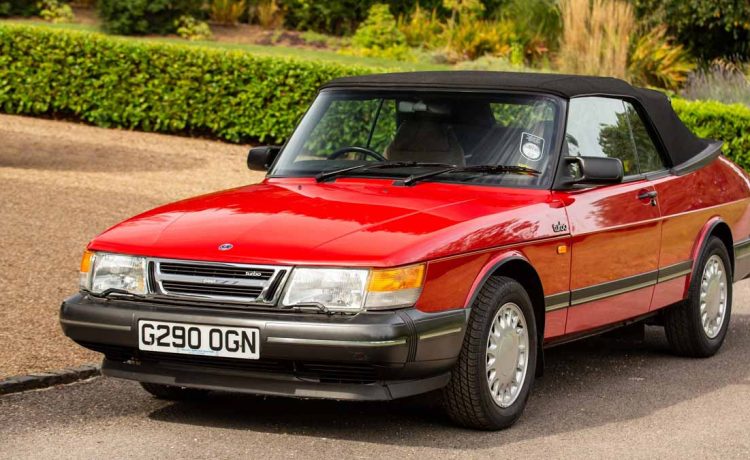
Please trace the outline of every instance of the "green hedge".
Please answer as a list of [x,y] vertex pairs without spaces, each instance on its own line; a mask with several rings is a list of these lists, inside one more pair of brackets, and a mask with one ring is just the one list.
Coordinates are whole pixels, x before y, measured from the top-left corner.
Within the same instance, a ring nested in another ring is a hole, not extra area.
[[[0,110],[12,114],[52,115],[79,119],[102,127],[116,127],[170,133],[187,133],[207,135],[234,142],[255,141],[279,142],[289,134],[322,83],[339,76],[372,72],[383,69],[256,56],[243,52],[173,44],[151,43],[90,33],[11,25],[0,25]],[[672,105],[686,124],[700,136],[724,141],[724,153],[750,171],[750,108],[742,105],[727,105],[710,101],[688,101],[675,99]]]
[[252,55],[245,52],[205,48],[177,44],[151,43],[87,32],[69,31],[11,25],[0,25],[0,109],[8,114],[51,115],[75,118],[103,127],[117,127],[160,132],[204,134],[235,142],[254,140],[278,142],[289,134],[305,110],[320,85],[335,77],[374,71],[368,68]]
[[745,169],[750,171],[750,107],[740,104],[729,105],[714,101],[688,101],[674,98],[672,105],[684,123],[700,137],[715,139],[724,141],[723,153]]

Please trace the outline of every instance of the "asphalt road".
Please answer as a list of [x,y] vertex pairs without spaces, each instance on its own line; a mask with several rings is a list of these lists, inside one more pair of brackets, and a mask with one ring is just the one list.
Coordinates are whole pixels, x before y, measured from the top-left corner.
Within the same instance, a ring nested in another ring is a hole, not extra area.
[[735,285],[734,310],[726,343],[718,355],[701,361],[669,355],[661,328],[648,328],[645,342],[599,337],[549,350],[546,375],[538,381],[524,416],[513,429],[493,433],[471,431],[452,427],[429,396],[387,403],[350,403],[269,398],[217,393],[202,403],[168,403],[151,398],[135,383],[102,378],[62,387],[0,397],[0,458],[348,458],[458,457],[693,458],[750,458],[750,281]]

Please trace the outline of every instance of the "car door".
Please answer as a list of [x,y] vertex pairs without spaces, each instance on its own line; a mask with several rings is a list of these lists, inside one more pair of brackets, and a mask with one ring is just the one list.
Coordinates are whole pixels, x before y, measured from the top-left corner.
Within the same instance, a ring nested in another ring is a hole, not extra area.
[[625,177],[622,184],[586,188],[568,193],[567,206],[571,237],[571,305],[568,312],[566,334],[584,331],[648,313],[658,271],[661,230],[660,214],[655,189],[641,172],[626,103],[620,99],[599,97],[583,97],[570,100],[566,133],[566,145],[569,155],[617,157],[622,161]]

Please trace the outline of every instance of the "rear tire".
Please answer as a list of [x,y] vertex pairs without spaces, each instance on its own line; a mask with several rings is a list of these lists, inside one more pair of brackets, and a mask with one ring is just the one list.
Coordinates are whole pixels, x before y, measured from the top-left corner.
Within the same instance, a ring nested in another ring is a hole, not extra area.
[[712,236],[708,241],[696,265],[692,275],[687,299],[665,311],[665,330],[668,341],[673,351],[679,355],[693,357],[710,357],[720,349],[726,336],[731,315],[732,297],[732,277],[731,264],[727,249],[720,239]]
[[175,401],[182,401],[199,400],[205,398],[208,393],[208,390],[199,389],[143,382],[139,384],[149,393],[159,399]]
[[514,424],[523,412],[535,377],[538,344],[535,317],[530,297],[524,288],[516,281],[507,277],[491,277],[481,289],[472,307],[461,351],[448,384],[443,390],[443,404],[446,411],[454,422],[465,427],[484,430],[504,429]]

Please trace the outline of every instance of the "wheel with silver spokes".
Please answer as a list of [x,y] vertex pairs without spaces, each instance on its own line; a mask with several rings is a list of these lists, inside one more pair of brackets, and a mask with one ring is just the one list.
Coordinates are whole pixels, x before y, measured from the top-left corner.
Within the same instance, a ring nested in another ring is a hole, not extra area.
[[718,335],[725,317],[727,300],[727,279],[725,267],[722,260],[718,255],[714,254],[708,260],[704,268],[701,281],[700,296],[700,311],[702,326],[707,336],[712,339]]
[[468,427],[487,430],[496,430],[511,426],[521,415],[528,399],[535,375],[538,340],[534,311],[529,295],[521,284],[509,277],[493,276],[483,286],[473,304],[460,353],[449,383],[443,390],[443,400],[446,411],[456,423]]
[[707,242],[693,270],[687,300],[665,311],[665,331],[670,345],[675,352],[684,356],[705,357],[711,356],[719,350],[727,333],[732,303],[732,278],[731,265],[728,252],[723,242],[715,237],[711,237]]
[[528,339],[526,323],[524,316],[517,304],[509,302],[500,307],[493,320],[490,332],[488,336],[486,352],[487,376],[487,383],[495,403],[502,407],[508,407],[514,403],[520,393],[528,368]]

